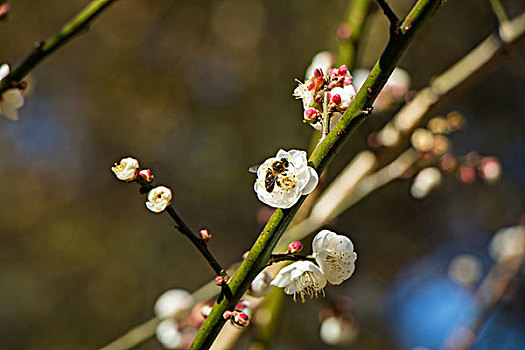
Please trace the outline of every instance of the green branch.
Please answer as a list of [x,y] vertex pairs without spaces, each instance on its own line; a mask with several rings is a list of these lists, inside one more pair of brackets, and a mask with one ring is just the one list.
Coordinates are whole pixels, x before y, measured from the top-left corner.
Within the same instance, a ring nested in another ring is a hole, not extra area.
[[85,29],[88,29],[89,24],[108,7],[118,0],[95,0],[90,3],[82,10],[70,21],[62,27],[58,33],[44,41],[36,44],[34,49],[10,74],[0,81],[0,93],[10,88],[14,85],[19,82],[33,69],[49,55],[62,46]]
[[[352,103],[337,125],[316,148],[309,159],[309,164],[321,173],[357,127],[368,117],[368,111],[378,94],[385,84],[413,35],[426,18],[434,12],[442,0],[419,0],[402,23],[398,34],[391,37],[383,53]],[[190,349],[208,349],[212,344],[226,321],[222,316],[225,311],[234,307],[256,276],[266,265],[274,248],[306,197],[304,195],[294,206],[288,209],[277,209],[266,225],[241,266],[229,283],[232,295],[229,299],[224,298],[214,306],[211,313],[201,327],[192,344]]]
[[345,17],[345,22],[341,24],[338,32],[340,40],[338,47],[336,60],[338,66],[345,64],[351,69],[355,69],[356,55],[363,31],[365,21],[367,19],[370,8],[371,0],[352,0],[349,4]]

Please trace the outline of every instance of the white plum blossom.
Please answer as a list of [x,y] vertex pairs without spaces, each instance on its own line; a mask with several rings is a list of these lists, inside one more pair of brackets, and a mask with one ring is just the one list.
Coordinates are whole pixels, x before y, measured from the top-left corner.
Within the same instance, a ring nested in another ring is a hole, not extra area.
[[[0,114],[11,120],[19,120],[18,110],[24,105],[24,98],[20,89],[16,88],[12,88],[7,90],[0,94]],[[10,71],[9,65],[3,63],[0,67],[0,81],[8,75]]]
[[318,183],[318,174],[313,168],[307,165],[306,151],[293,150],[285,151],[281,149],[277,152],[276,156],[268,159],[258,168],[254,189],[259,199],[266,204],[275,208],[290,208],[297,202],[302,195],[306,195],[313,191]]
[[431,190],[438,186],[442,180],[442,175],[438,168],[434,167],[430,167],[422,170],[417,174],[411,187],[410,192],[414,198],[419,199],[423,198],[429,194]]
[[164,348],[169,349],[176,349],[180,347],[182,342],[182,335],[178,328],[176,323],[173,320],[167,319],[159,323],[156,329],[156,336],[157,340],[161,343]]
[[148,196],[148,200],[146,203],[147,208],[152,212],[159,213],[163,211],[171,203],[172,199],[172,193],[170,189],[164,186],[158,186],[149,191]]
[[355,269],[355,262],[357,258],[357,254],[355,253],[353,244],[349,238],[345,236],[337,234],[328,230],[321,230],[315,237],[312,243],[313,253],[315,259],[326,278],[332,284],[337,285],[341,283],[352,275]]
[[321,323],[320,332],[320,336],[323,342],[329,345],[335,346],[336,345],[349,345],[357,338],[358,334],[358,329],[350,322],[342,318],[333,316],[326,319]]
[[299,85],[294,91],[293,95],[298,99],[302,99],[303,103],[303,106],[305,110],[314,106],[315,105],[315,101],[314,99],[317,92],[315,89],[311,88],[311,85],[307,82]]
[[156,316],[161,318],[174,317],[180,313],[189,309],[193,304],[193,298],[191,294],[185,290],[179,289],[173,289],[167,291],[160,296],[157,300],[154,306],[154,312]]
[[492,258],[496,260],[502,260],[511,258],[525,254],[525,226],[513,226],[511,227],[506,227],[498,230],[491,240],[489,247],[489,252]]
[[261,271],[255,278],[252,282],[249,289],[249,294],[254,296],[257,297],[261,297],[267,295],[270,290],[271,277],[270,276],[266,271]]
[[[373,105],[374,109],[381,111],[390,107],[396,102],[400,101],[409,90],[411,81],[410,75],[404,70],[398,67],[394,69],[394,70],[382,90],[377,97]],[[370,73],[370,70],[366,69],[358,69],[353,72],[353,84],[358,91],[362,86]]]
[[130,157],[121,159],[120,164],[116,164],[111,169],[119,180],[126,181],[131,181],[135,180],[140,170],[139,168],[139,164],[138,160]]
[[324,274],[316,265],[309,261],[297,261],[281,269],[276,277],[270,284],[280,288],[284,288],[285,293],[294,296],[294,300],[296,300],[296,294],[300,295],[302,302],[306,301],[304,297],[306,295],[312,298],[324,293],[323,289],[326,285],[326,279]]

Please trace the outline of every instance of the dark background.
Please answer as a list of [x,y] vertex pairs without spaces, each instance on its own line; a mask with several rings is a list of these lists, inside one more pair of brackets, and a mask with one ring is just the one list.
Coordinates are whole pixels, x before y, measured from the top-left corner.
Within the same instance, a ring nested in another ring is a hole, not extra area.
[[[152,316],[152,305],[162,292],[175,287],[194,290],[213,277],[209,268],[190,244],[172,230],[167,215],[155,215],[146,210],[137,187],[118,182],[110,171],[111,164],[128,154],[138,158],[142,166],[153,169],[158,183],[173,188],[175,207],[195,230],[206,226],[214,234],[210,248],[224,265],[236,262],[255,240],[259,229],[255,214],[261,205],[252,189],[254,178],[246,169],[274,154],[279,148],[307,149],[312,129],[302,123],[301,102],[293,101],[294,78],[303,79],[304,71],[315,52],[336,47],[335,29],[342,19],[347,1],[120,1],[95,22],[90,30],[61,49],[32,73],[33,94],[26,98],[19,122],[0,120],[0,342],[3,349],[96,349]],[[354,349],[408,348],[421,339],[439,338],[439,330],[421,325],[436,318],[433,312],[440,304],[430,297],[452,288],[445,279],[449,261],[459,253],[473,253],[482,262],[485,273],[494,262],[488,256],[486,244],[498,228],[516,224],[525,211],[525,78],[524,43],[514,48],[511,54],[436,110],[436,116],[456,109],[467,117],[468,127],[451,137],[456,154],[476,151],[497,156],[503,164],[503,178],[497,186],[461,183],[451,174],[441,188],[423,200],[415,200],[409,194],[410,181],[397,181],[367,198],[329,227],[353,238],[359,258],[355,275],[340,287],[327,287],[327,293],[352,296],[361,333]],[[481,42],[498,25],[488,1],[450,1],[418,33],[399,65],[411,73],[413,89],[425,87],[431,77],[443,71]],[[14,1],[8,21],[0,22],[0,60],[13,64],[30,51],[33,42],[49,37],[88,2],[87,1]],[[277,334],[274,349],[319,349],[317,312],[325,300],[308,301],[305,305],[286,302],[284,325]],[[358,66],[371,67],[387,41],[388,24],[378,10],[370,17]],[[333,177],[356,153],[366,147],[366,135],[380,128],[388,116],[371,119],[362,126],[334,161],[329,172]],[[514,300],[497,310],[504,318],[503,331],[524,328],[524,300]],[[442,277],[447,288],[437,283],[437,292],[423,298],[434,307],[409,304],[418,298],[402,288],[415,283],[432,287]],[[511,18],[525,10],[522,0],[502,0]],[[390,1],[398,14],[405,14],[415,1]],[[421,310],[422,319],[403,318],[404,308]],[[521,349],[525,341],[522,335],[502,349]],[[160,349],[154,339],[141,346],[141,349]],[[497,333],[496,339],[505,339],[507,333]],[[523,296],[523,275],[518,278]]]

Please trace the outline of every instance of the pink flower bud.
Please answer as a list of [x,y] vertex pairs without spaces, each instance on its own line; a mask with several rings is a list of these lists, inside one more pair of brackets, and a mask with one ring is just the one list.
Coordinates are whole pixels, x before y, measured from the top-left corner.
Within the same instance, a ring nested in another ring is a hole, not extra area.
[[347,85],[351,85],[352,83],[352,79],[348,77],[345,77],[344,79],[344,83],[342,84]]
[[334,68],[331,68],[329,71],[329,76],[331,77],[336,75],[338,70]]
[[201,308],[201,315],[206,319],[210,314],[212,310],[212,307],[208,305],[206,305]]
[[235,310],[241,311],[245,311],[247,309],[251,307],[251,306],[250,302],[243,300],[241,301],[239,301],[235,308]]
[[4,3],[0,5],[0,20],[4,19],[9,13],[10,11],[10,7],[9,3]]
[[146,181],[149,183],[153,182],[154,178],[154,176],[151,171],[150,169],[144,169],[139,172],[139,176],[140,176]]
[[462,166],[459,170],[459,171],[458,175],[460,180],[464,183],[469,184],[473,183],[476,179],[476,172],[474,168],[469,166]]
[[217,276],[214,281],[217,286],[222,286],[226,283],[226,279],[222,276]]
[[314,108],[310,108],[306,110],[305,109],[304,117],[304,121],[308,123],[315,123],[317,120],[319,112]]
[[335,94],[334,96],[333,94],[331,101],[337,105],[341,104],[342,100],[341,96],[339,94]]
[[338,75],[342,76],[346,76],[346,75],[348,72],[348,67],[345,65],[341,65],[338,70]]
[[234,324],[240,327],[246,327],[249,323],[249,317],[246,313],[242,312],[234,312],[233,315],[232,322],[233,320]]
[[227,312],[226,310],[223,314],[223,318],[227,320],[228,319],[230,319],[232,315],[232,311],[227,310]]
[[332,96],[331,92],[327,92],[326,97],[328,101],[331,101],[332,97]]
[[295,242],[291,242],[288,246],[288,248],[287,252],[291,254],[294,254],[300,252],[303,248],[303,244],[299,241],[293,241]]
[[204,229],[200,230],[200,240],[205,244],[209,243],[208,242],[212,237],[212,236],[208,231],[207,229]]

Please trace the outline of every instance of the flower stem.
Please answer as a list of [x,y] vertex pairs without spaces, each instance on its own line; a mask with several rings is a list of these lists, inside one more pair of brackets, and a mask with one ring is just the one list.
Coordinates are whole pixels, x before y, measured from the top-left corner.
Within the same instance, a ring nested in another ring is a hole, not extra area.
[[[367,117],[369,113],[364,113],[372,104],[389,77],[414,34],[420,26],[441,4],[441,0],[418,0],[401,25],[399,35],[391,37],[383,53],[374,67],[371,73],[341,119],[334,128],[315,149],[309,160],[309,164],[320,173],[324,170],[349,137]],[[224,299],[216,303],[207,319],[201,327],[192,344],[190,349],[209,349],[225,322],[222,316],[225,311],[235,305],[249,287],[252,281],[268,261],[274,248],[307,196],[302,196],[296,204],[288,209],[277,209],[269,220],[241,266],[229,283],[232,293],[232,298],[228,300]]]
[[[174,221],[176,225],[175,224],[175,229],[181,233],[188,238],[199,251],[213,269],[217,275],[222,276],[226,276],[226,272],[211,253],[208,249],[206,244],[200,240],[198,236],[192,232],[192,231],[189,227],[176,212],[172,205],[168,205],[165,210]],[[138,177],[136,181],[141,185],[142,192],[146,193],[153,189],[153,186],[142,178]]]
[[322,140],[327,136],[330,131],[330,116],[328,112],[328,101],[327,97],[328,93],[324,91],[323,106],[323,131],[321,139]]
[[0,93],[11,87],[13,82],[19,82],[34,68],[50,54],[66,43],[76,35],[88,29],[90,22],[94,19],[113,3],[118,0],[93,0],[71,20],[62,27],[58,33],[44,41],[34,44],[34,50],[3,79],[0,82]]

